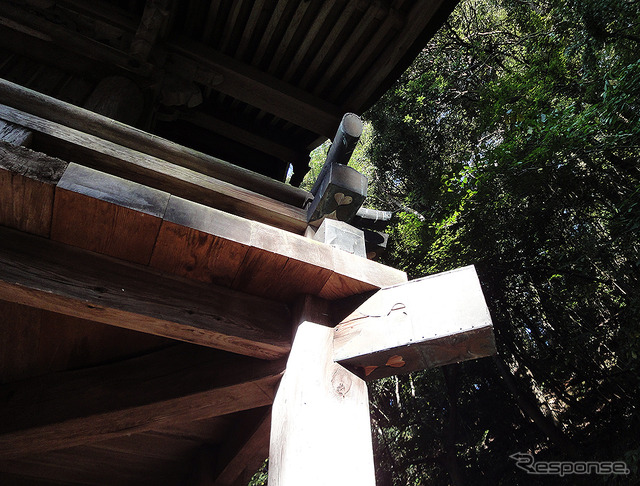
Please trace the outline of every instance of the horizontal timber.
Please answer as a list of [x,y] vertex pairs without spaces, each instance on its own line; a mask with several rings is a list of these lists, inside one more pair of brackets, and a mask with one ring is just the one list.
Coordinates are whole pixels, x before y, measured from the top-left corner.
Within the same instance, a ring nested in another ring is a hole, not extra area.
[[166,160],[134,150],[49,120],[18,110],[6,105],[0,105],[0,118],[25,127],[33,131],[37,147],[39,135],[42,139],[39,144],[46,145],[46,152],[70,162],[75,162],[106,172],[161,190],[233,213],[269,224],[297,233],[303,233],[306,228],[306,214],[304,210],[185,167],[177,165]]
[[4,228],[0,228],[0,299],[107,324],[265,359],[275,359],[286,355],[290,348],[289,311],[286,305],[237,291],[168,276],[148,267],[131,264]]
[[4,80],[0,78],[0,103],[41,118],[82,132],[135,151],[162,159],[173,164],[193,170],[277,200],[301,208],[310,197],[309,192],[277,181],[159,137],[92,112],[75,106]]
[[334,337],[334,360],[348,367],[359,368],[369,380],[385,377],[491,355],[496,352],[491,318],[474,267],[470,266],[452,271],[434,275],[377,291],[336,326]]
[[167,50],[171,56],[179,55],[173,61],[177,70],[183,74],[193,71],[187,75],[197,82],[205,84],[210,75],[200,79],[199,75],[204,67],[220,76],[211,87],[215,90],[310,130],[315,133],[321,134],[328,138],[333,136],[341,118],[340,108],[240,61],[186,39],[180,39],[167,42]]
[[74,371],[60,372],[2,386],[0,392],[6,398],[0,407],[0,460],[93,443],[154,429],[181,422],[185,423],[270,405],[273,401],[276,386],[285,368],[284,360],[266,361],[180,344],[163,350],[112,364]]

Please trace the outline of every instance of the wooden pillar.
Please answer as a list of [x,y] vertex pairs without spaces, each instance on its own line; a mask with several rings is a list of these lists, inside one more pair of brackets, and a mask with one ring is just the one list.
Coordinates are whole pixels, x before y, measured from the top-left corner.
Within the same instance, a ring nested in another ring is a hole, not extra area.
[[269,465],[269,486],[325,485],[340,486],[374,486],[375,480],[367,388],[364,381],[333,361],[333,328],[322,325],[324,301],[306,296],[300,316],[295,324],[299,324],[286,370],[273,404]]

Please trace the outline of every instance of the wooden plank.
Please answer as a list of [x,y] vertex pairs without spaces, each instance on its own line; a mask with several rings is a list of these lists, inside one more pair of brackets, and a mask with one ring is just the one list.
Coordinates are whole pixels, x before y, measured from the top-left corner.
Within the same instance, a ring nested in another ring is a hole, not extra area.
[[281,376],[285,364],[283,360],[269,362],[217,352],[204,348],[181,345],[144,356],[101,367],[60,373],[4,386],[3,391],[8,398],[3,405],[0,417],[0,458],[18,457],[102,441],[156,428],[174,422],[199,420],[267,405],[273,401],[275,387]]
[[252,223],[248,220],[221,212],[205,206],[180,198],[172,196],[168,204],[166,212],[151,259],[150,265],[167,272],[203,282],[219,284],[227,287],[231,286],[251,244]]
[[66,160],[88,166],[106,172],[161,190],[252,219],[258,220],[293,232],[302,233],[306,227],[306,217],[303,209],[297,208],[265,196],[149,155],[141,153],[102,139],[39,117],[22,112],[5,105],[0,105],[0,116],[15,123],[26,126],[35,132],[53,140],[55,144],[47,147],[48,152],[54,151]]
[[379,290],[336,326],[334,360],[346,366],[361,369],[369,380],[491,355],[496,353],[491,320],[474,266],[463,268]]
[[288,335],[288,310],[286,306],[272,301],[224,288],[167,276],[153,269],[123,262],[68,246],[0,228],[0,298],[5,300],[107,324],[262,358],[273,359],[285,356],[290,347]]
[[183,39],[169,44],[167,48],[173,59],[173,69],[170,63],[166,68],[188,73],[196,82],[205,83],[208,79],[198,77],[198,69],[206,68],[223,76],[222,83],[211,86],[218,91],[297,125],[328,137],[333,135],[340,121],[340,108],[318,98],[292,85],[286,83],[264,72],[225,55]]
[[32,132],[25,128],[5,121],[0,118],[0,141],[5,142],[11,145],[21,145],[27,147],[30,145],[33,137]]
[[[240,187],[246,188],[279,201],[301,208],[309,198],[309,192],[290,186],[261,175],[142,131],[73,105],[36,92],[0,78],[0,102],[21,111],[85,133],[116,144],[213,177]],[[0,118],[5,109],[0,106]]]
[[0,142],[0,224],[29,233],[45,236],[50,235],[55,187],[67,166],[67,162],[38,153],[26,148],[9,144],[5,142]]
[[319,242],[176,197],[171,197],[150,264],[158,269],[197,280],[228,285],[243,292],[291,303],[300,294],[325,295],[329,298],[336,299],[406,281],[406,273],[344,252]]
[[71,163],[64,173],[57,186],[54,204],[51,239],[61,242],[135,263],[148,264],[151,256],[170,195],[160,191],[95,170]]
[[273,407],[269,462],[269,486],[318,485],[374,485],[375,481],[367,389],[364,381],[333,361],[333,329],[308,320],[308,315],[318,313],[308,308],[303,310],[284,376],[277,392]]

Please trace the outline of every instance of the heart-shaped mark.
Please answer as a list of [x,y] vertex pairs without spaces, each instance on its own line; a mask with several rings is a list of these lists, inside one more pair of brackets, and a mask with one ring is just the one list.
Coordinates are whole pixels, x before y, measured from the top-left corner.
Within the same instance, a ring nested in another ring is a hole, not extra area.
[[334,193],[334,198],[338,204],[339,206],[344,205],[348,205],[352,203],[353,199],[351,196],[346,196],[345,194],[341,193],[336,193],[335,195]]
[[378,368],[378,366],[364,366],[365,376],[369,376],[370,374]]
[[405,366],[405,362],[402,357],[403,356],[396,355],[389,358],[386,364],[386,366],[397,368]]

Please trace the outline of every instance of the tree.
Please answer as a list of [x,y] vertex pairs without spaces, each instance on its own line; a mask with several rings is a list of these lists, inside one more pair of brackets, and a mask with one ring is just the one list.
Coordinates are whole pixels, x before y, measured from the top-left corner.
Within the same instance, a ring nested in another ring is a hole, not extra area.
[[[550,478],[521,475],[507,457],[514,452],[535,451],[538,459],[623,460],[637,470],[639,450],[638,389],[640,250],[637,237],[640,229],[640,57],[640,2],[617,0],[531,3],[519,0],[468,1],[462,3],[397,84],[366,114],[374,129],[369,156],[375,168],[373,188],[378,208],[397,211],[388,263],[416,277],[472,263],[477,266],[493,318],[499,347],[499,357],[455,366],[455,371],[436,372],[377,384],[373,398],[379,458],[389,472],[388,484],[422,484],[427,478],[435,484],[460,484],[473,477],[473,484],[548,484]],[[619,476],[602,479],[616,485],[632,479]],[[576,477],[574,484],[593,482],[593,477]],[[458,465],[451,461],[452,450],[457,452]]]

